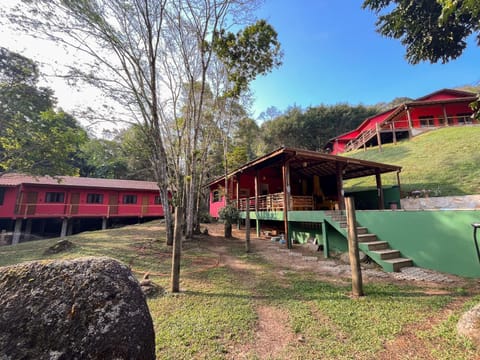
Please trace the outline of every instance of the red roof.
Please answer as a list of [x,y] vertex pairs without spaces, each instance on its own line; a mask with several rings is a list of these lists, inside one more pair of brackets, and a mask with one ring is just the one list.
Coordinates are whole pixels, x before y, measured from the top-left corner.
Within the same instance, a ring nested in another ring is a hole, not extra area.
[[23,184],[36,185],[63,186],[73,187],[94,188],[116,189],[139,190],[159,191],[157,183],[144,181],[130,180],[105,179],[81,177],[65,176],[52,177],[48,176],[34,176],[19,174],[5,174],[0,177],[0,186],[18,186]]

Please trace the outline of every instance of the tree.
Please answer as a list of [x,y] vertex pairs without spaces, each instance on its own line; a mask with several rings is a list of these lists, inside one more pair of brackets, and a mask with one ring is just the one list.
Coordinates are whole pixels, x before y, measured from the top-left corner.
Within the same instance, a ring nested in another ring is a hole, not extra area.
[[[377,31],[382,35],[400,40],[406,48],[406,58],[411,64],[416,64],[422,61],[439,62],[446,63],[459,57],[467,47],[467,38],[476,33],[477,45],[480,46],[480,2],[476,0],[424,0],[420,1],[412,0],[365,0],[362,7],[375,11],[378,17],[377,24]],[[476,117],[480,119],[480,93],[477,100],[471,105]]]
[[[250,80],[272,69],[267,57],[279,55],[268,46],[274,44],[275,34],[265,22],[235,37],[234,55],[240,55],[247,65],[252,61],[252,65],[238,68],[228,52],[220,53],[225,45],[222,35],[228,27],[244,25],[257,5],[258,0],[133,0],[120,2],[115,0],[39,0],[24,1],[24,5],[9,14],[12,22],[27,31],[42,34],[49,39],[62,43],[86,55],[86,60],[72,66],[70,76],[85,81],[102,89],[106,95],[131,111],[131,117],[139,124],[160,191],[162,203],[166,209],[169,205],[168,190],[174,190],[173,205],[178,208],[177,217],[185,210],[185,227],[187,237],[192,233],[199,190],[202,185],[204,163],[215,131],[204,131],[204,124],[207,129],[220,128],[221,116],[229,112],[232,97],[239,97]],[[165,215],[167,227],[167,243],[181,241],[178,230],[174,239],[171,213],[167,211]],[[172,276],[172,289],[178,289],[178,276]],[[238,42],[244,38],[250,41],[243,45]],[[181,257],[173,255],[174,263]],[[270,64],[279,63],[274,58]],[[254,45],[261,40],[261,46]],[[172,269],[180,268],[174,264]]]
[[72,116],[62,111],[54,111],[55,100],[52,89],[37,86],[39,74],[38,68],[35,62],[23,56],[0,47],[0,172],[23,172],[38,175],[62,175],[69,174],[74,175],[78,173],[78,154],[80,145],[87,139],[87,134]]
[[480,45],[480,2],[473,0],[454,1],[450,0],[364,0],[363,7],[374,11],[378,15],[377,26],[377,31],[385,36],[397,39],[406,47],[406,57],[409,62],[415,64],[421,61],[429,61],[433,63],[440,61],[444,63],[459,57],[467,46],[467,38],[476,32],[478,45]]
[[39,114],[38,118],[32,120],[18,116],[7,124],[0,139],[0,168],[4,171],[24,172],[36,175],[78,175],[77,158],[80,146],[87,138],[87,134],[76,122],[71,116],[61,111],[57,112],[51,109]]

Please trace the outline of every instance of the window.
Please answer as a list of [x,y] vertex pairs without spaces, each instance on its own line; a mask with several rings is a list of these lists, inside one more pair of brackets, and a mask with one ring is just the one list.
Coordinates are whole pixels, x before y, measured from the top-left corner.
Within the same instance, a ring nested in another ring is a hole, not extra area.
[[64,203],[65,193],[61,192],[47,192],[45,198],[45,202],[48,203]]
[[157,205],[161,205],[161,199],[159,195],[156,195],[154,199],[154,204]]
[[5,193],[5,188],[0,188],[0,205],[3,205],[4,201]]
[[137,202],[137,196],[135,195],[124,195],[123,200],[123,204],[136,204]]
[[103,204],[103,194],[99,194],[89,193],[91,194],[87,194],[87,203],[94,204]]
[[215,190],[214,192],[213,190],[212,198],[212,202],[219,202],[220,200],[220,192],[219,190]]

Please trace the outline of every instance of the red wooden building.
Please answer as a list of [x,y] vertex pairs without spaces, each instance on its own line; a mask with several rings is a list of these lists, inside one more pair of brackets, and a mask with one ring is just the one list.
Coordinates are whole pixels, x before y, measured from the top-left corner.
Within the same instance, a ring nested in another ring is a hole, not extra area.
[[395,143],[398,139],[411,137],[426,130],[442,127],[468,125],[476,122],[472,118],[472,110],[469,105],[477,99],[477,95],[470,92],[448,89],[443,89],[410,102],[404,103],[367,119],[354,130],[331,139],[325,147],[332,154],[337,154],[358,149],[362,147],[375,146],[384,143]]
[[0,179],[0,230],[4,233],[13,230],[12,243],[18,243],[22,235],[24,239],[30,238],[32,233],[42,235],[46,233],[54,233],[58,231],[51,228],[59,228],[61,237],[99,223],[102,228],[107,228],[109,220],[122,219],[149,219],[162,217],[164,213],[160,200],[158,186],[155,182],[74,177],[63,176],[59,177],[36,177],[17,174],[4,174]]

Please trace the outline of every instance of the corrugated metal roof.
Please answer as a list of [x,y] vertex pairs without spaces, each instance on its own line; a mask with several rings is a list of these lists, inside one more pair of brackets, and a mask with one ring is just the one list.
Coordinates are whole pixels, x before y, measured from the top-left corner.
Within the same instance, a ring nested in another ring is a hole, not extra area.
[[14,186],[18,186],[22,184],[38,185],[61,186],[91,188],[117,189],[136,190],[146,190],[157,191],[159,190],[158,185],[154,182],[131,180],[105,179],[80,177],[66,176],[51,177],[49,176],[34,176],[19,174],[5,174],[0,177],[0,186],[6,186],[10,187]]

